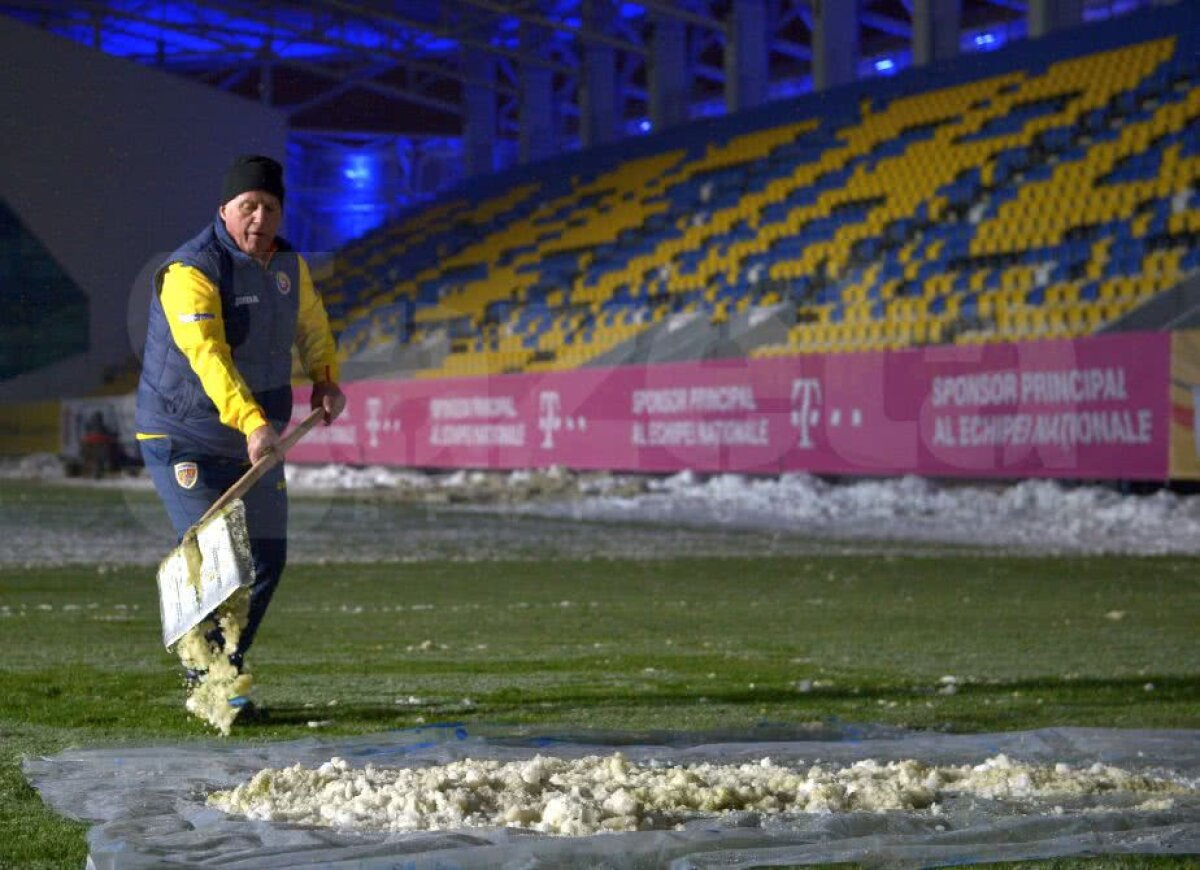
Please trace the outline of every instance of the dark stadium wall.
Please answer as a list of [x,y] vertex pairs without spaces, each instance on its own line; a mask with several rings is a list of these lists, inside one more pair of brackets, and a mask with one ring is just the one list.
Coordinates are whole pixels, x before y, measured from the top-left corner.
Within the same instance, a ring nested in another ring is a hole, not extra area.
[[[126,60],[115,58],[0,15],[0,53],[8,70],[0,97],[0,198],[89,299],[88,351],[0,383],[0,403],[88,394],[103,385],[104,377],[141,351],[152,264],[200,229],[216,213],[222,173],[234,155],[255,151],[283,158],[286,152],[286,118],[281,112]],[[20,288],[4,287],[2,299],[11,306]]]

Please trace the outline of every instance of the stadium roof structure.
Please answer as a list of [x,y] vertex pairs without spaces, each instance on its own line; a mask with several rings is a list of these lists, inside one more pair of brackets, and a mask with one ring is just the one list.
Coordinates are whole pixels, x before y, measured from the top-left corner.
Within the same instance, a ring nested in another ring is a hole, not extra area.
[[[462,57],[481,52],[496,59],[496,78],[480,83],[495,94],[499,138],[517,136],[521,70],[532,67],[551,71],[564,149],[578,138],[580,77],[584,47],[598,44],[613,49],[619,81],[618,116],[629,134],[648,131],[648,38],[656,20],[674,20],[688,25],[692,116],[723,112],[725,48],[736,0],[609,0],[610,22],[604,29],[588,24],[591,0],[312,0],[308,2],[225,0],[0,0],[1,12],[112,54],[175,73],[284,110],[293,131],[346,139],[383,136],[452,137],[462,133],[465,86],[471,82]],[[810,90],[813,26],[810,0],[765,0],[769,32],[768,93],[772,99]],[[914,0],[858,0],[860,76],[889,75],[910,64]],[[964,51],[989,50],[1025,34],[1026,0],[962,0],[961,46]],[[1085,0],[1084,18],[1105,18],[1145,5],[1146,0]],[[521,32],[536,27],[545,35],[538,52],[527,51]]]
[[[913,63],[915,21],[922,8],[958,8],[958,51],[988,52],[1025,36],[1035,8],[1068,1],[1083,20],[1109,18],[1161,0],[109,0],[107,0],[0,0],[0,13],[97,49],[275,108],[287,115],[289,198],[286,237],[309,250],[331,250],[369,231],[415,202],[430,200],[474,175],[578,149],[586,143],[588,63],[612,70],[611,92],[598,97],[608,128],[591,142],[644,135],[660,124],[727,113],[726,67],[737,55],[735,26],[752,8],[769,43],[768,57],[755,59],[756,96],[744,106],[811,92],[821,59],[813,56],[821,23],[814,21],[814,4],[857,3],[857,25],[845,20],[844,7],[827,5],[845,30],[857,31],[857,65],[847,64],[837,75],[892,76]],[[668,118],[652,80],[652,68],[673,70]],[[670,60],[652,60],[660,36],[672,34]],[[523,93],[550,116],[523,117]],[[679,105],[678,88],[686,89],[687,105]],[[955,47],[946,29],[939,38]]]

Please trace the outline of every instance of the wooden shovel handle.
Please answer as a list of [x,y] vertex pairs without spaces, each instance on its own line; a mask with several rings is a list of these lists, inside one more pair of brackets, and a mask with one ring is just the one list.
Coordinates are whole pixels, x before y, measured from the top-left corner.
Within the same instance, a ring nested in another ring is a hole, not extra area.
[[220,496],[193,527],[198,528],[232,501],[245,495],[254,484],[268,471],[284,459],[285,455],[323,416],[324,412],[323,408],[316,408],[280,440],[276,446],[256,463],[224,493]]

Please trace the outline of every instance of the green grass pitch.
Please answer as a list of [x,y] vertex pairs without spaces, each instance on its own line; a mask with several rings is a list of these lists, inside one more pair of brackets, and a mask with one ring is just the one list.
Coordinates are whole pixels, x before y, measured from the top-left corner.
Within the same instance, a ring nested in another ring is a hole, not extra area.
[[[1200,559],[1185,557],[996,557],[951,550],[909,556],[876,549],[845,555],[693,558],[664,550],[659,558],[532,559],[361,564],[291,565],[251,655],[257,699],[273,712],[270,724],[235,727],[232,741],[275,741],[305,736],[358,734],[444,721],[571,728],[755,731],[834,721],[957,731],[993,731],[1069,725],[1138,728],[1200,728]],[[152,567],[0,567],[0,867],[81,866],[86,856],[83,827],[48,811],[20,773],[20,757],[103,743],[212,739],[212,734],[186,715],[176,662],[161,647]],[[0,530],[20,548],[20,523],[63,498],[62,488],[0,483]],[[1187,861],[1133,858],[1044,862],[1045,867],[1183,867]],[[84,523],[120,512],[127,496],[89,490],[79,514]],[[941,691],[947,674],[958,678],[956,693]]]

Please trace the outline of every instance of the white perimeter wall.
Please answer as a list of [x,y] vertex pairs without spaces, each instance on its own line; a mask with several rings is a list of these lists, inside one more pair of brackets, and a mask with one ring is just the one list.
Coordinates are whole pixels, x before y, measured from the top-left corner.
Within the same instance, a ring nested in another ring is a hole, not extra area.
[[143,345],[148,287],[147,277],[159,259],[205,225],[217,208],[223,172],[236,154],[265,153],[283,161],[286,153],[286,118],[280,112],[239,97],[100,52],[0,15],[0,51],[5,71],[0,94],[0,194],[90,299],[90,348],[88,354],[0,383],[0,402],[84,395],[96,388],[104,371],[123,362]]

